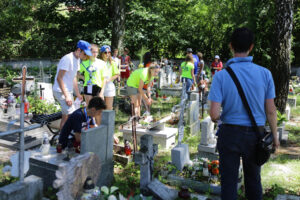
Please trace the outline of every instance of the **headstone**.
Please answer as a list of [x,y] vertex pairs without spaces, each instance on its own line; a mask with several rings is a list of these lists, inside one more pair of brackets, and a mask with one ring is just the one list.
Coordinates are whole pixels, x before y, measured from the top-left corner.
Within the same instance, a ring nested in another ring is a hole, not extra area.
[[176,166],[177,169],[181,171],[183,169],[184,165],[189,164],[190,162],[189,148],[187,144],[182,144],[184,143],[180,144],[179,144],[176,146],[171,150],[171,154],[172,164]]
[[88,176],[92,178],[93,182],[96,182],[98,178],[100,170],[100,161],[98,157],[93,153],[85,153],[85,154],[77,156],[73,158],[68,162],[59,164],[58,170],[56,172],[56,179],[53,183],[53,187],[60,190],[57,194],[58,200],[63,200],[67,199],[69,200],[78,199],[81,195],[83,191],[83,187],[84,183]]
[[13,183],[0,188],[0,199],[3,200],[29,200],[42,199],[43,195],[43,182],[41,178],[33,175],[25,178],[23,184],[19,181]]
[[289,105],[287,105],[285,111],[287,121],[291,120],[290,119],[290,117],[291,109]]
[[288,103],[290,107],[296,107],[297,98],[295,97],[291,97],[293,98],[288,98],[287,101],[287,105]]
[[53,87],[51,83],[47,83],[39,82],[37,83],[38,89],[39,91],[41,87],[42,89],[42,93],[41,91],[43,99],[47,100],[50,103],[54,103],[55,101],[53,94],[52,87]]
[[[19,175],[19,152],[18,152],[14,154],[13,154],[10,159],[10,160],[12,164],[11,172],[11,176],[18,177]],[[30,153],[29,151],[25,151],[24,154],[24,174],[26,174],[28,172],[29,168],[29,161]]]
[[214,160],[217,159],[218,155],[216,152],[216,139],[214,133],[214,123],[212,122],[210,117],[206,117],[201,123],[201,140],[199,145],[198,146],[198,153],[199,157],[202,157]]
[[188,126],[190,127],[190,131],[191,135],[196,135],[200,136],[200,128],[199,111],[199,94],[197,93],[191,93],[189,97],[189,99],[187,111],[187,118]]
[[153,144],[153,137],[150,135],[145,135],[141,137],[141,140],[140,151],[135,153],[134,155],[134,159],[135,163],[140,165],[140,188],[142,192],[143,193],[147,193],[148,191],[147,185],[152,181],[153,177],[153,168],[154,162],[153,157],[157,154],[158,150],[158,146],[155,144]]
[[81,154],[88,152],[93,152],[97,155],[101,162],[101,170],[99,180],[95,182],[97,186],[109,185],[112,183],[113,179],[113,140],[114,130],[115,116],[115,112],[112,110],[106,110],[102,112],[102,118],[101,125],[97,127],[83,131],[81,135]]

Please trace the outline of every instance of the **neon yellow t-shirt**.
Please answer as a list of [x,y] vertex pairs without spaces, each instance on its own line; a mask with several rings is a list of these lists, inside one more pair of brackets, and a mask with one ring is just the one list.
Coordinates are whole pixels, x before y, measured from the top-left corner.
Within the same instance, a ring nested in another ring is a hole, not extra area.
[[[95,61],[87,60],[81,62],[80,67],[80,73],[84,73],[84,86],[87,86],[88,82],[90,81],[91,84],[93,84],[97,85],[102,88],[103,86],[104,80],[107,73],[106,69],[105,64],[104,62],[99,60],[100,59],[95,59]],[[90,73],[91,71],[91,75],[90,77]]]
[[130,74],[130,76],[127,81],[127,85],[134,88],[139,88],[139,84],[141,79],[144,83],[145,84],[149,84],[149,82],[153,80],[155,77],[152,76],[150,81],[149,79],[148,76],[148,69],[150,68],[139,68],[141,69],[137,69]]
[[106,69],[107,75],[106,73],[107,78],[111,78],[111,77],[116,75],[121,73],[120,72],[119,70],[116,62],[112,61],[111,65],[110,62],[106,62]]
[[192,70],[194,70],[194,64],[190,62],[183,62],[181,65],[182,73],[181,77],[182,75],[182,77],[192,79],[192,75],[191,74]]

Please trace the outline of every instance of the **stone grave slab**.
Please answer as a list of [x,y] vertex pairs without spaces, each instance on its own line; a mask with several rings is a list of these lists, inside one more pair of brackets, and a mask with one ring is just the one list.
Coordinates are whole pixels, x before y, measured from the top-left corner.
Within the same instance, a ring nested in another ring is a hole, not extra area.
[[[54,147],[50,147],[49,155],[43,156],[40,151],[33,151],[31,152],[31,156],[29,160],[29,170],[27,176],[32,175],[34,175],[42,178],[43,180],[44,185],[44,189],[47,189],[48,187],[52,187],[53,183],[56,178],[55,172],[58,170],[58,167],[60,163],[67,163],[69,162],[64,160],[67,156],[67,154],[65,153],[56,154],[56,148]],[[71,157],[80,155],[74,153],[69,156]]]
[[[151,130],[139,128],[136,129],[137,141],[139,145],[141,136],[148,134],[152,135],[153,137],[153,143],[157,144],[161,146],[161,148],[167,149],[171,147],[171,146],[175,144],[175,137],[179,129],[175,128],[166,127],[162,130]],[[123,139],[126,140],[127,140],[132,142],[132,132],[131,128],[125,127],[119,131],[123,133]]]
[[43,195],[43,182],[41,178],[33,175],[25,178],[23,183],[22,183],[18,181],[0,188],[0,199],[3,200],[25,200],[42,199]]
[[[220,195],[221,193],[221,186],[216,184],[206,183],[208,182],[202,182],[190,179],[186,179],[182,177],[173,174],[169,174],[167,178],[170,185],[175,186],[185,186],[192,189],[193,190],[200,193],[210,192],[210,194]],[[238,184],[238,189],[240,188],[242,184],[241,179],[240,182]]]
[[295,97],[291,98],[288,98],[287,101],[287,105],[288,103],[290,107],[296,107],[297,98]]
[[283,194],[284,195],[276,195],[278,196],[274,199],[277,200],[300,200],[300,196],[291,195],[287,195]]
[[161,200],[173,200],[177,198],[178,198],[178,191],[175,189],[171,189],[173,188],[168,187],[156,179],[155,179],[147,186],[152,193],[155,197]]
[[[42,144],[43,134],[44,132],[48,132],[49,131],[47,127],[43,127],[39,128],[24,132],[24,141],[25,145],[24,146],[25,150],[39,145]],[[17,133],[15,134],[8,135],[6,136],[0,137],[0,144],[1,146],[10,148],[15,149],[19,149],[19,134]],[[8,126],[9,126],[9,130],[19,129],[20,127],[20,122],[16,120],[17,121],[13,124],[9,125],[8,119],[2,119],[4,118],[0,119],[0,132],[8,131],[7,130]],[[24,124],[25,127],[30,126],[29,124],[25,123]]]
[[184,165],[189,163],[190,162],[189,149],[188,144],[179,144],[173,148],[171,152],[171,156],[172,164],[176,166],[177,169],[181,171],[183,169]]
[[113,139],[114,131],[115,115],[115,111],[111,110],[106,110],[102,112],[102,120],[100,126],[83,131],[81,135],[81,154],[88,152],[92,152],[96,154],[100,160],[101,164],[101,170],[97,184],[99,186],[110,185],[113,180]]
[[194,135],[200,136],[200,128],[199,111],[199,94],[197,93],[191,93],[189,96],[188,106],[187,111],[187,119],[188,125],[190,128],[190,132],[193,136]]
[[55,101],[53,94],[53,92],[52,87],[53,87],[51,83],[37,82],[37,84],[38,88],[37,88],[40,92],[40,88],[42,88],[42,93],[41,91],[42,95],[43,99],[44,99],[51,103],[54,103]]

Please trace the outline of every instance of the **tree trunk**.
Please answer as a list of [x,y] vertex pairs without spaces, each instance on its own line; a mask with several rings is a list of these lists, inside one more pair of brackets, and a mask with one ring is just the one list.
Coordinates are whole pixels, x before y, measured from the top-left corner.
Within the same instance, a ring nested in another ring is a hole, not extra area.
[[271,66],[271,71],[273,75],[274,80],[276,89],[276,96],[275,103],[278,110],[282,113],[285,111],[288,93],[290,76],[291,74],[290,57],[291,43],[291,39],[293,20],[293,0],[276,0],[276,20],[275,24],[276,32],[276,39],[274,45],[275,45],[273,58],[272,59],[274,62],[274,66]]
[[112,10],[113,14],[112,17],[112,25],[113,23],[112,30],[112,44],[111,42],[112,50],[117,48],[119,49],[123,47],[123,41],[125,30],[125,0],[112,0]]

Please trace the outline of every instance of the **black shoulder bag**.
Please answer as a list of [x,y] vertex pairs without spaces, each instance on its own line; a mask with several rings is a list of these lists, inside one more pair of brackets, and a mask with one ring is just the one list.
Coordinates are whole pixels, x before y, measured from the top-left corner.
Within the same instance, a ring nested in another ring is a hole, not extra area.
[[256,164],[260,166],[267,162],[270,157],[271,153],[275,152],[274,151],[273,146],[273,136],[272,132],[268,132],[264,129],[264,136],[260,138],[258,127],[251,110],[246,98],[246,97],[240,83],[232,69],[228,66],[226,69],[228,73],[229,73],[235,84],[238,90],[239,94],[251,120],[253,126],[255,130],[257,138],[260,139],[257,141],[259,141],[256,147],[256,158],[255,160]]

